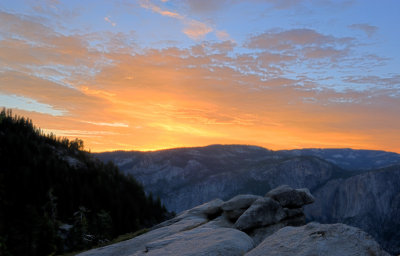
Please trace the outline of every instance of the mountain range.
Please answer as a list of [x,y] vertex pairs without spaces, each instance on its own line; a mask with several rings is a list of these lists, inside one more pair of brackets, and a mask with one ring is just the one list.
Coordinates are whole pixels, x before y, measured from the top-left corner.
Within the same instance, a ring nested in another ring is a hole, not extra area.
[[236,195],[245,193],[263,195],[272,188],[285,184],[295,188],[307,187],[315,196],[317,200],[313,205],[305,208],[307,219],[327,223],[341,222],[361,228],[369,233],[388,251],[396,254],[400,253],[400,224],[399,220],[400,198],[400,155],[392,152],[365,150],[341,149],[303,149],[275,151],[255,146],[239,145],[212,145],[207,147],[189,148],[180,148],[150,152],[124,151],[97,153],[96,157],[105,162],[112,161],[125,173],[133,175],[144,187],[146,192],[159,197],[168,210],[180,212],[216,198],[228,199]]

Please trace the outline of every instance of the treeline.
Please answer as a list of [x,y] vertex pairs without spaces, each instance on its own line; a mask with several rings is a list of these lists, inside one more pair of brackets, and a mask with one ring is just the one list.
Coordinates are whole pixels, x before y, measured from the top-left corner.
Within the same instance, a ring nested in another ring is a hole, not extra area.
[[83,143],[80,139],[71,141],[65,138],[58,138],[52,134],[46,135],[32,124],[31,120],[21,117],[13,116],[10,110],[3,109],[0,114],[0,255],[29,256],[57,255],[66,252],[85,249],[105,242],[121,234],[135,231],[162,221],[167,215],[166,209],[161,204],[159,199],[155,200],[151,196],[146,196],[141,185],[136,182],[133,177],[123,175],[113,163],[104,164],[83,150]]

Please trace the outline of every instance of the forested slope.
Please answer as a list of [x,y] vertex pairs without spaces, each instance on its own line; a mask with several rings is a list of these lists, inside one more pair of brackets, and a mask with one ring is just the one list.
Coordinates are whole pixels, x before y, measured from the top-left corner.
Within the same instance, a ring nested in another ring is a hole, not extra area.
[[163,220],[166,215],[166,211],[159,201],[145,194],[140,184],[132,177],[122,174],[115,165],[110,162],[105,164],[91,157],[89,153],[83,150],[83,142],[79,140],[70,141],[66,139],[57,138],[53,135],[46,135],[34,126],[30,120],[12,115],[11,111],[3,109],[0,115],[0,255],[51,255],[88,248],[124,233],[131,232],[154,224]]

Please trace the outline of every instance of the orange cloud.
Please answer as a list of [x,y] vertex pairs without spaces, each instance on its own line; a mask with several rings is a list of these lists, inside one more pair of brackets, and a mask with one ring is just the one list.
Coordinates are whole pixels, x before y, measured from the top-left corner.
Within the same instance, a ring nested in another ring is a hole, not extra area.
[[192,39],[197,40],[204,38],[204,36],[212,31],[213,29],[205,24],[197,21],[195,20],[191,20],[186,23],[188,25],[187,26],[183,31],[186,35]]
[[[250,39],[249,44],[260,49],[254,54],[232,54],[236,44],[230,41],[215,43],[206,42],[186,49],[170,48],[160,50],[141,49],[140,53],[119,50],[101,51],[89,44],[92,37],[104,38],[100,35],[77,35],[63,36],[38,23],[33,23],[15,15],[2,13],[0,25],[5,34],[0,42],[0,94],[23,96],[65,112],[58,116],[16,108],[15,113],[31,117],[36,124],[46,130],[62,136],[84,138],[87,147],[93,151],[124,149],[149,150],[182,146],[197,146],[218,143],[253,144],[273,149],[304,147],[343,147],[384,149],[400,152],[398,131],[400,127],[398,116],[399,97],[392,96],[397,91],[390,85],[399,81],[397,76],[388,77],[370,76],[361,77],[349,76],[343,78],[344,83],[363,84],[367,81],[379,85],[366,91],[349,90],[340,93],[305,75],[290,76],[292,64],[298,62],[298,56],[279,51],[271,52],[264,40],[269,41],[274,49],[281,48],[281,42],[275,38],[282,38],[301,48],[302,54],[314,54],[314,58],[339,57],[334,46],[344,40],[310,31],[298,38],[291,32],[270,34]],[[131,45],[123,40],[117,43],[128,49]],[[330,44],[334,50],[327,48],[321,52],[314,50],[310,45],[320,50]],[[19,39],[8,36],[12,29]]]
[[216,35],[219,40],[224,41],[231,40],[230,36],[229,35],[226,31],[221,30],[217,30],[219,31],[216,31]]

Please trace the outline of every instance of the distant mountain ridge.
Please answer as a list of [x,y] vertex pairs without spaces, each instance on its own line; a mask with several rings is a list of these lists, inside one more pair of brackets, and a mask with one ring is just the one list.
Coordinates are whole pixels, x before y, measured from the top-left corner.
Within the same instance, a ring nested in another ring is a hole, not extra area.
[[112,161],[119,166],[121,170],[132,175],[145,186],[147,191],[159,196],[169,209],[179,212],[210,200],[214,197],[221,197],[225,199],[241,192],[260,194],[264,193],[273,187],[284,183],[296,187],[306,186],[312,190],[335,178],[352,176],[354,172],[343,169],[318,156],[314,156],[310,154],[301,154],[297,151],[274,151],[255,146],[237,145],[211,145],[206,147],[188,148],[179,148],[149,152],[131,151],[122,151],[99,153],[94,155],[105,162]]
[[294,156],[313,156],[318,157],[334,164],[346,170],[370,170],[382,168],[397,164],[400,164],[400,154],[393,152],[377,150],[354,149],[346,148],[310,148],[287,150],[280,150],[274,151],[262,147],[249,145],[222,145],[216,144],[203,147],[190,147],[176,148],[153,151],[115,151],[111,152],[93,153],[103,160],[111,160],[120,159],[125,162],[116,163],[120,166],[127,164],[133,164],[132,159],[128,159],[123,156],[133,156],[133,158],[144,155],[158,156],[171,154],[172,155],[181,152],[191,154],[202,154],[204,155],[216,153],[222,153],[221,150],[228,150],[228,152],[223,152],[223,154],[235,153],[240,154],[249,158],[258,160],[259,159],[275,157],[280,158]]
[[[181,148],[149,152],[125,152],[121,151],[94,154],[103,161],[114,161],[123,172],[131,174],[145,186],[147,192],[160,197],[167,209],[179,212],[193,207],[216,198],[227,199],[238,194],[248,193],[260,195],[264,195],[270,188],[285,184],[297,188],[308,187],[319,199],[312,208],[306,211],[308,218],[327,223],[341,221],[364,229],[371,233],[377,241],[381,242],[385,249],[393,253],[400,253],[400,243],[392,239],[386,241],[388,233],[393,237],[400,237],[400,223],[391,220],[398,217],[399,212],[391,210],[391,206],[400,208],[398,197],[400,197],[400,175],[392,175],[393,169],[387,166],[393,164],[400,163],[400,155],[391,152],[344,149],[314,149],[274,151],[255,146],[233,145],[212,145],[207,147],[191,148]],[[348,212],[350,208],[360,209],[356,213],[360,216],[369,216],[367,221],[363,223],[355,216],[349,217]],[[330,204],[339,203],[335,216],[327,214]],[[383,171],[371,170],[386,167]],[[351,201],[355,193],[358,199]],[[384,235],[379,229],[386,230]],[[380,177],[391,177],[386,180]],[[381,200],[389,200],[383,204]],[[374,200],[368,200],[372,196]],[[379,227],[374,224],[380,223]],[[371,204],[366,207],[367,202]]]
[[292,155],[302,156],[306,155],[315,156],[337,165],[344,169],[353,170],[371,170],[386,167],[397,164],[400,164],[400,154],[392,152],[373,150],[358,150],[346,148],[340,149],[324,149],[312,148],[308,149],[283,150],[279,152],[285,152]]

